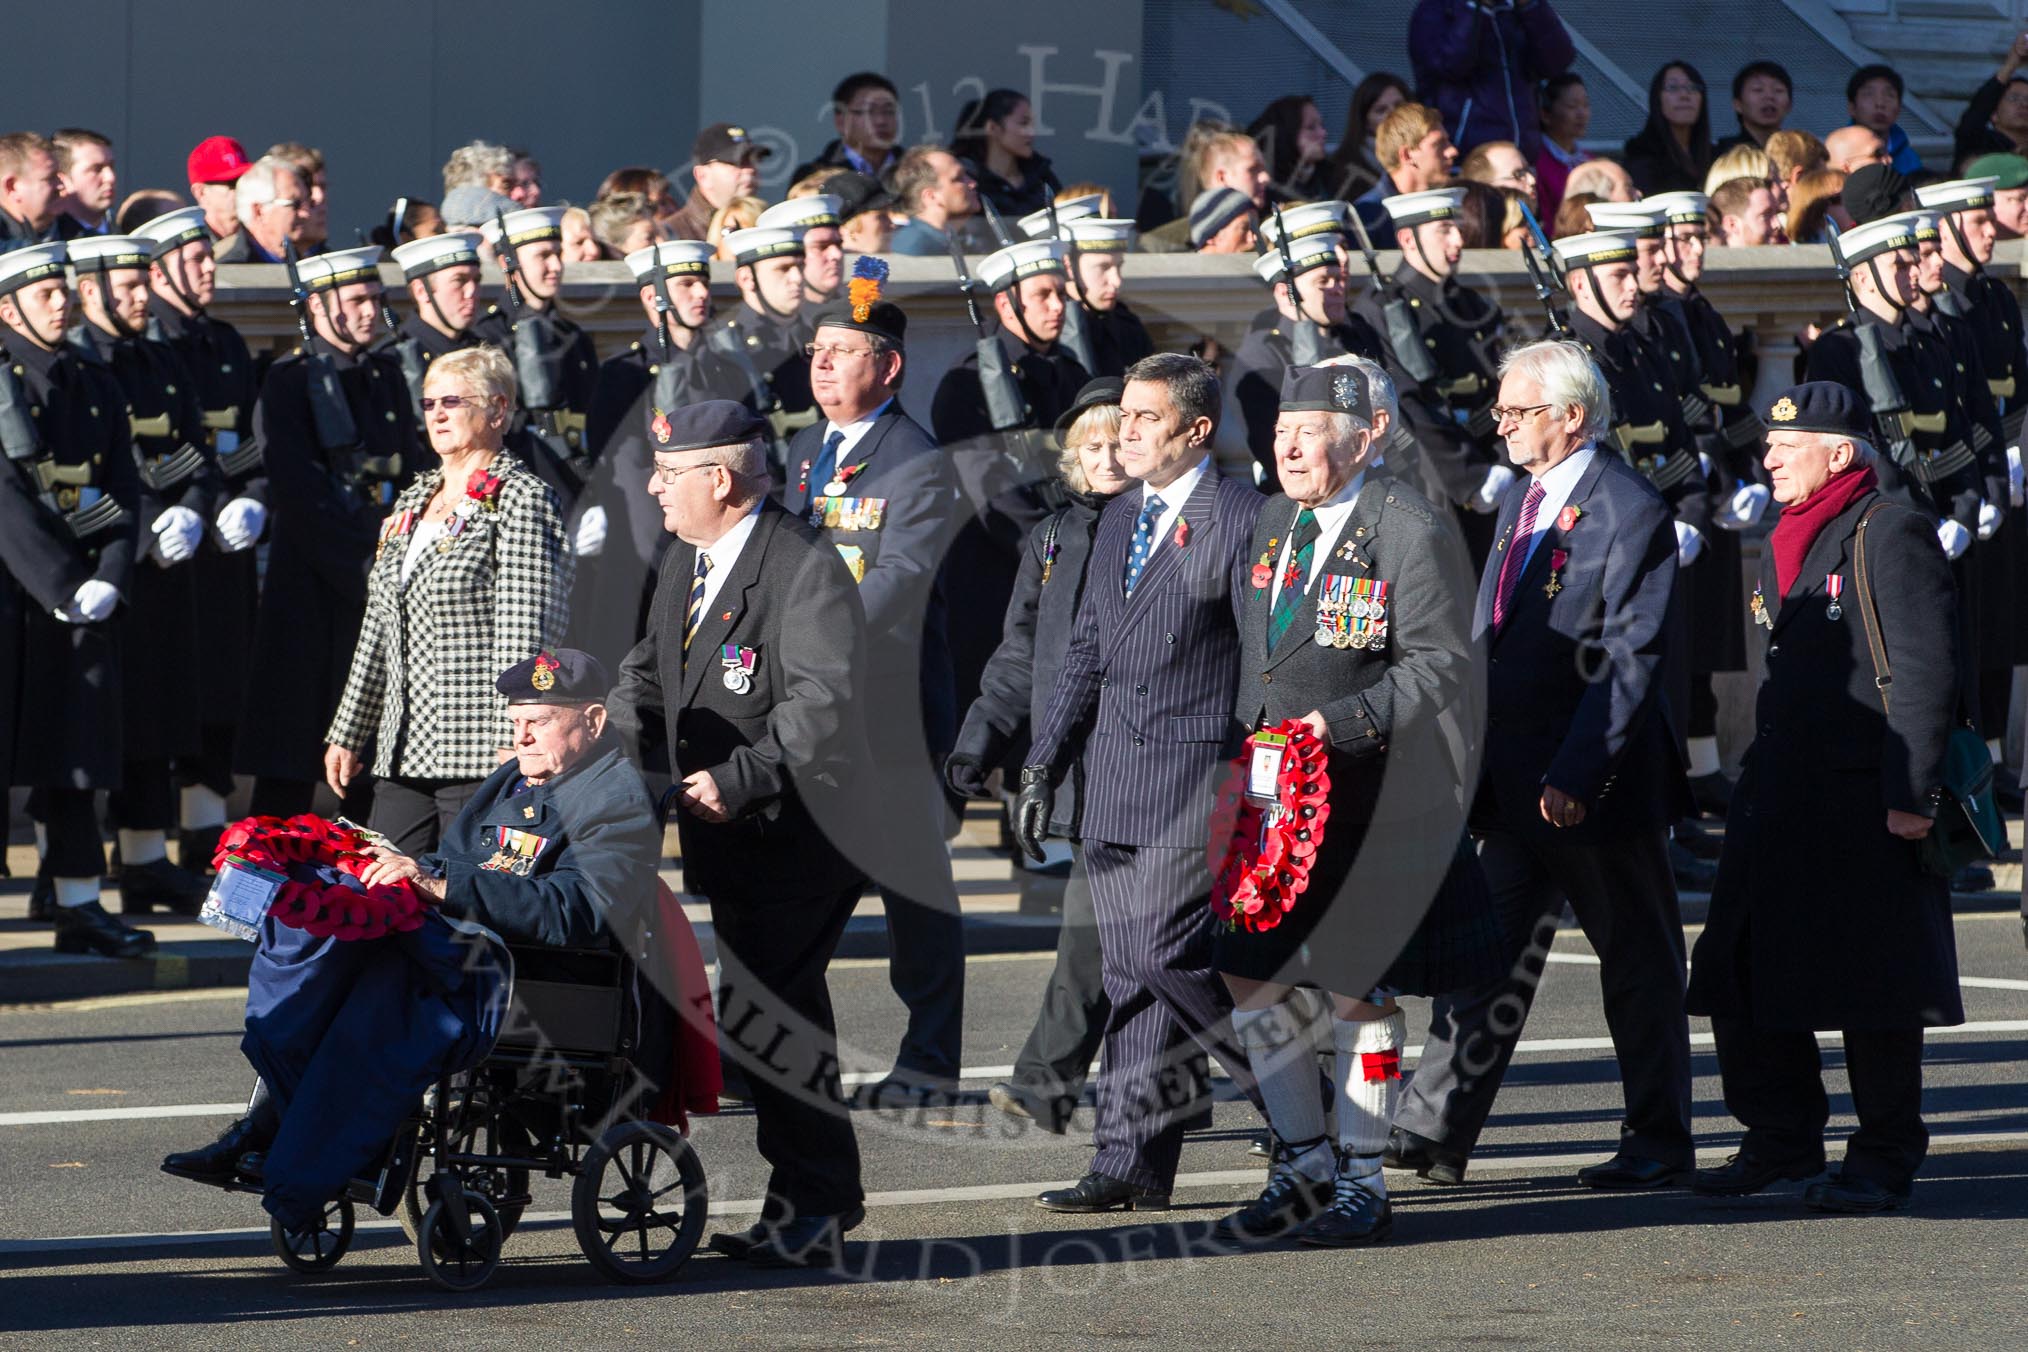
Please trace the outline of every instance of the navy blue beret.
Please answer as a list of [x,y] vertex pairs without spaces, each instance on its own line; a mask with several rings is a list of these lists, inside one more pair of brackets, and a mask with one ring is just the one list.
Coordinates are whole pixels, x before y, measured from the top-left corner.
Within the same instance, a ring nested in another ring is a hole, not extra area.
[[1783,391],[1760,411],[1761,420],[1772,431],[1792,431],[1827,434],[1871,443],[1876,435],[1869,407],[1857,392],[1842,384],[1826,381],[1813,381],[1797,385]]
[[595,656],[578,649],[560,648],[544,651],[509,668],[496,679],[496,688],[511,704],[583,704],[604,702],[611,687],[607,671]]
[[761,435],[767,426],[766,421],[742,403],[729,400],[707,400],[668,410],[650,407],[648,414],[650,446],[653,452],[682,452],[744,444]]
[[1371,421],[1372,408],[1365,381],[1360,372],[1351,367],[1335,366],[1331,367],[1289,367],[1284,374],[1279,407],[1281,411],[1317,411],[1340,412]]

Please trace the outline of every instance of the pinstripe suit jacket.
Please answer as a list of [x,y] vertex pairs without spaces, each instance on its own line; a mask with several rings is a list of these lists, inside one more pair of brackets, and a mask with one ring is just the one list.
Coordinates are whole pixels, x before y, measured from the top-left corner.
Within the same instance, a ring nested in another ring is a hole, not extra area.
[[[408,539],[387,532],[368,576],[366,609],[344,693],[325,740],[356,750],[374,745],[374,774],[447,779],[485,779],[498,767],[497,749],[513,744],[506,703],[493,684],[503,670],[560,641],[567,613],[571,566],[553,493],[532,471],[504,452],[491,465],[501,481],[496,510],[475,510],[462,533],[426,548],[406,586],[400,576]],[[411,510],[419,517],[443,478],[440,467],[420,475],[390,508],[388,523]]]
[[1178,517],[1189,526],[1184,544],[1176,543],[1176,526],[1156,547],[1129,599],[1121,586],[1143,492],[1126,492],[1106,507],[1098,524],[1078,618],[1047,713],[1035,732],[1028,764],[1050,766],[1053,781],[1082,754],[1085,780],[1082,837],[1124,845],[1202,848],[1216,775],[1242,731],[1234,715],[1241,657],[1240,624],[1245,607],[1253,530],[1265,499],[1252,488],[1212,472],[1202,476]]

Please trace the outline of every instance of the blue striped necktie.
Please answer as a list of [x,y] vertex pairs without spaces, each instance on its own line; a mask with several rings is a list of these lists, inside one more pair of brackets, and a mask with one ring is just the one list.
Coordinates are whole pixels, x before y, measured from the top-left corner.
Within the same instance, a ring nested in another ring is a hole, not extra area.
[[686,651],[700,623],[704,606],[706,580],[712,565],[708,554],[701,551],[697,554],[694,574],[688,598],[683,639],[683,646]]
[[1166,506],[1157,495],[1149,493],[1137,520],[1123,580],[1124,594],[1130,597],[1150,557],[1154,541],[1154,526]]

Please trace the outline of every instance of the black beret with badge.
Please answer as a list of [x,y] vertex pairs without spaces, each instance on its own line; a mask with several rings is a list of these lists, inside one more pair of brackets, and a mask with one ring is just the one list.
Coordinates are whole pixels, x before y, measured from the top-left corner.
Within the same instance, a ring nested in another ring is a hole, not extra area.
[[768,425],[765,420],[742,403],[729,400],[705,400],[669,411],[651,407],[648,411],[651,451],[675,453],[746,444],[763,434]]
[[831,327],[852,329],[885,339],[898,349],[903,347],[907,322],[906,315],[896,303],[882,298],[890,269],[884,259],[863,254],[857,259],[844,296],[825,303],[815,313],[813,329]]
[[509,705],[579,705],[604,702],[611,687],[608,673],[598,659],[589,653],[572,647],[544,651],[509,668],[496,679],[496,689],[506,698]]
[[1761,419],[1771,431],[1790,431],[1823,434],[1869,443],[1874,439],[1875,431],[1869,407],[1858,393],[1843,384],[1827,381],[1813,381],[1790,387],[1779,394],[1761,410]]
[[1279,409],[1284,412],[1319,411],[1345,413],[1364,420],[1371,420],[1372,408],[1365,381],[1356,369],[1340,366],[1290,367],[1284,374]]

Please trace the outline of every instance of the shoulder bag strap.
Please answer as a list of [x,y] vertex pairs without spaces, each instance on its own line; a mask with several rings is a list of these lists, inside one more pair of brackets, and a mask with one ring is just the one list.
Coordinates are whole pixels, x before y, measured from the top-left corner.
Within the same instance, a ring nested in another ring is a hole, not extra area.
[[1874,515],[1890,505],[1884,501],[1871,505],[1859,520],[1855,533],[1854,546],[1857,599],[1875,673],[1875,684],[1881,698],[1884,713],[1888,711],[1892,679],[1888,656],[1869,584],[1869,572],[1864,542],[1867,523]]

